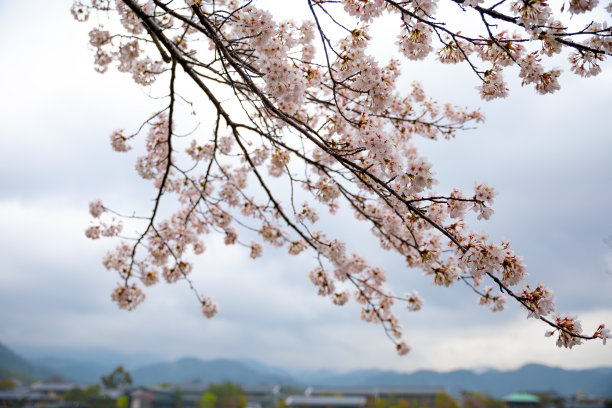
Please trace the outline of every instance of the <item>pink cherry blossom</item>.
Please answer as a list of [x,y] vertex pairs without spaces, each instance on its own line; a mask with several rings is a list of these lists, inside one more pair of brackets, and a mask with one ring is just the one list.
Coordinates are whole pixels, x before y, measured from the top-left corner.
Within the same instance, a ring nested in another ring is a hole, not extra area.
[[214,317],[218,312],[218,307],[216,303],[210,298],[206,297],[202,299],[201,304],[201,310],[205,317],[210,318]]
[[538,285],[535,289],[532,290],[529,285],[525,285],[525,287],[519,294],[524,301],[529,311],[528,317],[540,318],[540,316],[546,315],[555,311],[554,298],[552,291],[542,285]]
[[89,211],[91,215],[95,218],[98,218],[101,214],[105,212],[106,210],[101,200],[96,200],[89,203]]
[[[117,68],[160,105],[139,123],[131,123],[109,135],[112,149],[120,153],[138,149],[135,171],[152,185],[153,199],[144,215],[112,209],[97,199],[88,206],[94,222],[84,231],[88,239],[120,238],[119,244],[102,258],[103,266],[116,272],[121,282],[110,297],[123,309],[133,310],[146,296],[136,283],[149,287],[160,282],[188,281],[205,317],[213,317],[219,309],[211,297],[197,293],[190,275],[200,273],[193,258],[205,252],[210,235],[216,234],[254,259],[262,257],[265,244],[284,248],[289,255],[312,260],[309,275],[314,291],[340,307],[353,298],[360,306],[360,319],[380,325],[401,355],[410,351],[396,311],[401,303],[410,311],[418,311],[425,302],[416,291],[397,297],[384,269],[367,261],[368,253],[354,253],[341,235],[362,226],[369,229],[381,248],[403,259],[407,268],[421,270],[434,285],[448,287],[463,282],[474,290],[478,302],[497,312],[511,299],[553,329],[546,335],[558,334],[557,345],[570,348],[588,339],[609,339],[610,331],[601,324],[590,337],[582,334],[581,324],[574,316],[550,315],[554,310],[552,290],[541,284],[533,288],[526,282],[527,267],[508,241],[497,242],[470,229],[471,209],[478,221],[491,218],[497,191],[486,183],[476,183],[473,194],[454,187],[439,193],[433,190],[439,183],[434,164],[423,153],[415,139],[448,140],[485,118],[479,110],[433,100],[418,81],[408,85],[402,78],[405,60],[418,61],[429,58],[444,64],[462,64],[472,73],[479,96],[486,101],[505,97],[511,92],[504,76],[515,75],[541,95],[560,90],[561,67],[551,66],[551,57],[568,50],[570,71],[586,78],[598,74],[612,49],[608,22],[599,20],[598,0],[568,0],[567,10],[558,11],[545,0],[516,0],[491,7],[481,0],[467,0],[456,4],[462,12],[447,22],[436,0],[406,2],[371,0],[311,1],[309,15],[299,16],[303,21],[283,20],[253,2],[238,0],[164,2],[157,0],[77,0],[70,11],[78,21],[95,20],[88,37],[96,72]],[[381,59],[372,52],[377,34],[372,27],[384,15],[393,20],[398,54]],[[328,217],[353,213],[357,221],[350,229],[332,231]],[[582,13],[593,19],[588,25],[564,17]],[[476,17],[468,28],[464,16]],[[128,219],[131,226],[124,231],[122,221]],[[312,229],[314,223],[327,231]]]

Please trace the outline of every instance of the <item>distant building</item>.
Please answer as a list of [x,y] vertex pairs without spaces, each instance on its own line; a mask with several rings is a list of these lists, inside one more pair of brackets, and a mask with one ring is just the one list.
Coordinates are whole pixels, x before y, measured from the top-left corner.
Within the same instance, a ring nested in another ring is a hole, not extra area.
[[67,393],[71,390],[75,388],[85,388],[85,386],[72,383],[69,382],[59,375],[55,375],[42,381],[37,382],[31,385],[30,389],[38,393],[46,395],[53,399],[58,400]]
[[58,401],[58,399],[41,392],[33,391],[26,387],[19,387],[12,390],[0,391],[0,407],[5,408],[32,406],[47,406]]
[[[135,388],[130,392],[131,408],[172,408],[178,405],[184,408],[198,408],[204,395],[207,391],[209,384],[205,384],[199,381],[193,381],[177,385],[173,385],[165,387],[159,386],[147,386]],[[241,387],[245,396],[246,404],[249,408],[273,408],[279,397],[280,386],[276,385],[246,385]]]
[[605,400],[601,398],[597,398],[589,396],[584,392],[579,391],[574,395],[570,397],[565,399],[565,408],[605,408],[606,404]]
[[509,395],[501,399],[506,403],[507,408],[538,408],[540,404],[540,399],[537,395],[526,393],[522,393],[518,392]]
[[243,385],[242,387],[246,400],[247,407],[252,408],[271,408],[275,406],[280,396],[280,385]]
[[345,387],[310,387],[306,389],[305,395],[310,396],[339,396],[348,397],[352,396],[359,397],[364,397],[369,401],[377,401],[380,399],[403,399],[412,404],[428,407],[435,407],[435,399],[438,394],[445,392],[444,387],[426,386],[419,387],[415,386],[381,386],[375,387],[353,386]]
[[285,399],[285,403],[288,407],[307,408],[362,408],[366,406],[367,401],[366,397],[360,396],[290,396]]

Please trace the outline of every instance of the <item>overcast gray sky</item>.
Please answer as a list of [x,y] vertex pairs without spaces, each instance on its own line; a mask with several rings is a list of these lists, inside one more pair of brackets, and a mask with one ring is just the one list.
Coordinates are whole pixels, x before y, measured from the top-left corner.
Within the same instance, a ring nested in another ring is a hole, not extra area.
[[[409,371],[424,367],[442,370],[488,366],[505,370],[531,361],[570,368],[612,365],[612,345],[603,346],[599,340],[570,351],[558,349],[551,338],[544,338],[546,328],[510,302],[505,312],[494,314],[478,305],[467,287],[437,288],[418,272],[405,269],[401,259],[371,249],[367,229],[351,223],[336,234],[346,233],[353,248],[371,251],[371,262],[386,267],[399,294],[417,289],[427,300],[422,312],[400,315],[412,353],[399,358],[379,327],[360,322],[355,304],[340,309],[317,295],[307,276],[313,262],[307,255],[298,262],[281,251],[266,250],[266,256],[254,263],[241,248],[226,247],[216,240],[206,242],[210,250],[196,262],[198,288],[218,301],[221,313],[213,319],[205,320],[186,284],[159,285],[148,292],[147,301],[134,312],[119,311],[108,296],[118,278],[101,266],[101,256],[114,242],[86,240],[83,231],[89,225],[88,202],[99,197],[126,210],[147,209],[154,192],[134,174],[134,155],[122,156],[111,151],[107,136],[117,127],[135,129],[156,106],[127,76],[111,72],[101,76],[93,71],[91,51],[87,49],[88,26],[72,21],[68,0],[0,3],[0,91],[0,122],[3,131],[0,140],[0,341],[12,347],[102,347],[125,352],[143,352],[169,359],[181,357],[248,357],[286,367],[347,369],[373,367]],[[468,189],[477,181],[487,181],[499,191],[492,220],[477,225],[497,239],[508,238],[528,264],[531,283],[544,282],[554,289],[559,311],[579,314],[587,334],[603,321],[612,327],[612,251],[602,240],[612,234],[612,132],[610,128],[612,72],[609,62],[600,76],[584,80],[565,72],[561,79],[562,91],[543,97],[513,81],[508,99],[486,103],[478,99],[475,79],[465,67],[451,68],[426,62],[406,65],[405,82],[422,81],[426,91],[442,101],[482,108],[488,120],[477,129],[460,133],[455,141],[418,142],[439,176],[441,193],[456,185]]]

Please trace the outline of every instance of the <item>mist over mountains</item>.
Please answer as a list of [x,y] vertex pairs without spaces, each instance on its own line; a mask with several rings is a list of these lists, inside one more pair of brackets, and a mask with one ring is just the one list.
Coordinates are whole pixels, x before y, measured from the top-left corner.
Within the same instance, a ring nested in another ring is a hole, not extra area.
[[486,392],[498,398],[517,391],[545,392],[553,390],[563,395],[573,394],[580,390],[594,396],[612,397],[612,367],[607,367],[579,370],[568,370],[536,364],[528,364],[516,370],[502,371],[493,369],[477,370],[455,370],[447,372],[424,370],[408,373],[386,370],[355,370],[342,373],[324,370],[306,372],[279,367],[251,359],[220,359],[204,360],[192,357],[182,358],[173,362],[158,361],[154,356],[140,355],[127,355],[104,349],[83,349],[78,351],[60,350],[20,350],[19,355],[0,343],[0,377],[46,378],[53,374],[58,374],[70,381],[77,383],[98,383],[101,376],[109,373],[118,365],[123,365],[131,372],[135,385],[145,385],[166,382],[181,383],[196,381],[204,383],[230,381],[241,384],[282,384],[305,387],[312,385],[339,386],[384,386],[401,385],[424,386],[444,386],[452,395],[458,395],[463,390]]

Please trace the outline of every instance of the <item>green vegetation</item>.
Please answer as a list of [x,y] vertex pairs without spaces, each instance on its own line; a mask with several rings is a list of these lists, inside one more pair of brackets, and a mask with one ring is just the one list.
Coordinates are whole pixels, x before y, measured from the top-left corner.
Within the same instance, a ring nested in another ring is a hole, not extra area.
[[127,396],[128,395],[123,395],[119,397],[116,402],[116,407],[119,408],[128,408],[129,406],[129,400]]
[[200,408],[243,408],[246,404],[246,400],[242,388],[238,385],[228,381],[218,384],[210,384],[200,401]]
[[276,401],[275,406],[275,408],[285,408],[287,407],[286,403],[285,398],[280,398]]
[[95,398],[99,396],[100,387],[98,385],[84,388],[79,387],[75,387],[68,391],[62,398],[63,401],[74,401],[79,402],[86,403]]
[[468,391],[462,391],[463,403],[463,408],[505,408],[505,403],[502,401],[494,398],[489,395],[490,394]]
[[21,372],[10,369],[4,367],[0,367],[0,379],[17,379],[21,381],[24,385],[29,385],[39,380],[39,378],[28,375]]
[[217,400],[217,397],[213,394],[209,392],[205,392],[202,397],[199,404],[201,408],[214,408]]
[[12,379],[6,378],[4,379],[0,379],[0,391],[11,390],[14,388],[15,388],[15,384]]
[[387,398],[380,398],[376,399],[372,398],[368,398],[367,404],[367,408],[426,408],[426,405],[419,401],[415,399],[409,399],[401,397],[396,397],[392,396]]
[[154,384],[154,386],[162,388],[169,388],[174,386],[174,383],[170,382],[161,382],[163,383]]
[[100,387],[96,385],[97,386],[85,387],[75,387],[68,391],[62,398],[63,401],[77,402],[81,405],[90,408],[117,408],[117,402],[112,398],[100,394]]
[[435,401],[435,408],[459,408],[459,406],[456,400],[445,392],[441,392],[436,396]]
[[173,399],[174,403],[173,407],[176,408],[182,408],[184,405],[183,393],[179,387],[175,387],[173,394]]
[[107,376],[102,376],[101,379],[102,384],[107,388],[111,389],[122,388],[126,388],[132,385],[132,378],[130,373],[124,369],[122,365],[119,365],[114,371]]
[[50,376],[52,373],[46,369],[32,364],[11,350],[6,346],[0,342],[0,378],[16,378],[27,384],[34,382],[39,379]]

